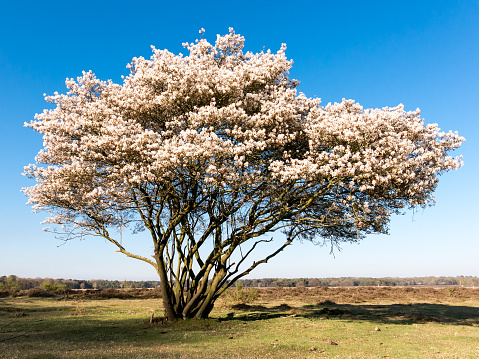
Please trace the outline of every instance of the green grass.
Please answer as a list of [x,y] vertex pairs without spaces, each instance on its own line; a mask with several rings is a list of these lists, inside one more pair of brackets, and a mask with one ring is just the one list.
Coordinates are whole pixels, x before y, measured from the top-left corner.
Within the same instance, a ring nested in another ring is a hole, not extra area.
[[0,299],[0,358],[479,358],[479,300],[454,298],[447,302],[443,300],[413,301],[409,298],[378,299],[372,291],[370,300],[363,298],[357,303],[345,299],[336,303],[325,301],[324,295],[319,297],[312,292],[304,291],[300,295],[260,296],[254,303],[234,305],[227,297],[218,303],[209,320],[192,320],[161,324],[148,322],[153,310],[156,316],[162,316],[161,299],[73,299],[16,297]]

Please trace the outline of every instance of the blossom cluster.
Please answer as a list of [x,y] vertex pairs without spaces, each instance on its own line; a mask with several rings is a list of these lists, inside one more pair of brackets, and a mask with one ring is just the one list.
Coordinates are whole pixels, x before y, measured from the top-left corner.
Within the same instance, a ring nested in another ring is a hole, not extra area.
[[[461,158],[447,155],[465,140],[456,133],[442,133],[436,125],[425,125],[419,110],[407,112],[402,105],[392,108],[364,109],[352,100],[321,106],[320,99],[307,97],[296,89],[298,82],[289,78],[292,61],[286,58],[284,44],[279,51],[244,52],[244,38],[230,29],[229,34],[218,36],[214,45],[203,38],[185,45],[188,56],[154,48],[150,59],[134,58],[128,66],[130,73],[121,84],[100,80],[90,71],[75,79],[66,79],[67,93],[46,96],[46,100],[57,107],[34,116],[36,120],[26,125],[44,135],[44,148],[36,157],[37,165],[27,166],[25,172],[39,183],[24,190],[35,209],[50,210],[53,214],[50,221],[58,223],[73,222],[79,223],[105,222],[114,224],[116,212],[131,210],[135,188],[180,188],[185,178],[198,184],[204,197],[215,191],[245,191],[259,183],[267,183],[273,197],[279,188],[294,185],[323,193],[322,198],[337,196],[329,211],[344,219],[359,220],[364,215],[369,226],[383,225],[391,210],[408,206],[426,205],[433,202],[433,193],[441,173],[462,166]],[[89,219],[85,222],[77,220],[82,216]]]

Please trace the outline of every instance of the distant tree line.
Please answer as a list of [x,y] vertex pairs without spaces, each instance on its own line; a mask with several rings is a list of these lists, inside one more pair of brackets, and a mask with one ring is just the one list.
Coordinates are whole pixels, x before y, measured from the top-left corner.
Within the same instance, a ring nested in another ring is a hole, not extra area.
[[[479,287],[479,277],[461,276],[459,277],[423,277],[401,278],[369,278],[353,277],[331,278],[278,278],[244,279],[238,280],[236,284],[245,287],[347,287],[370,286],[450,286],[462,286]],[[154,288],[160,285],[160,281],[130,281],[106,280],[100,279],[90,280],[68,279],[38,278],[21,278],[14,275],[0,276],[0,290],[22,290],[34,288],[41,288],[53,290],[60,289],[105,289],[112,288],[116,289],[127,288]]]
[[42,288],[51,290],[78,289],[107,289],[112,288],[116,289],[127,288],[154,288],[159,286],[159,281],[134,281],[102,280],[88,280],[66,279],[40,278],[21,278],[14,275],[0,276],[0,290],[26,290],[34,288]]
[[325,278],[297,278],[293,279],[277,278],[251,279],[245,279],[238,281],[243,287],[315,287],[319,286],[334,287],[338,287],[345,286],[349,287],[358,286],[462,286],[479,286],[479,278],[470,276],[461,276],[457,277],[423,277],[401,278],[379,278],[357,277]]
[[[479,287],[479,278],[470,276],[461,276],[457,277],[423,277],[401,278],[375,278],[353,277],[331,278],[298,278],[294,279],[276,278],[250,279],[244,279],[237,281],[237,285],[244,287],[311,287],[324,286],[328,287],[357,286],[466,286]],[[140,281],[96,280],[61,279],[43,278],[21,278],[14,275],[0,276],[0,290],[26,290],[34,288],[42,288],[52,290],[79,289],[107,289],[112,288],[116,289],[127,288],[154,288],[159,286],[160,281]]]

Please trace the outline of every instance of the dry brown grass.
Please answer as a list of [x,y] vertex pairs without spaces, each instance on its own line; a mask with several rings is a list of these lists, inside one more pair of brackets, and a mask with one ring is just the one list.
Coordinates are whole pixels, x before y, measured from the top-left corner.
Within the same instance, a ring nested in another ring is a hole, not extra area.
[[426,302],[448,302],[479,301],[479,288],[450,287],[444,288],[420,287],[301,287],[299,288],[261,288],[259,291],[259,300],[271,302],[277,300],[292,300],[301,298],[302,301],[313,301],[318,299],[331,301],[340,304],[362,303],[379,301],[384,302],[404,303],[425,301]]

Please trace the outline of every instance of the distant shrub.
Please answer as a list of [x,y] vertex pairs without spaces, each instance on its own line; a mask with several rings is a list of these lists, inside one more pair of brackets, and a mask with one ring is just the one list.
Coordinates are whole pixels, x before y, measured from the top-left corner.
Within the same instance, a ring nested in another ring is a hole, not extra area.
[[19,283],[15,281],[7,281],[6,283],[0,282],[0,290],[5,291],[17,291],[21,289]]
[[153,298],[155,299],[162,298],[161,288],[159,287],[155,287],[157,288],[149,289],[144,289],[141,291],[143,299],[144,298]]
[[258,297],[258,290],[255,288],[244,289],[241,283],[238,283],[235,289],[230,289],[226,292],[226,296],[229,301],[236,303],[242,303],[244,304],[254,302]]
[[29,297],[51,297],[55,296],[55,293],[49,290],[47,290],[40,288],[33,288],[26,291],[26,295]]
[[132,295],[126,291],[111,288],[109,289],[102,289],[98,294],[97,292],[98,297],[107,299],[110,298],[125,299],[134,297]]
[[42,284],[41,288],[49,291],[58,292],[66,292],[70,290],[68,286],[65,284],[56,283],[52,283],[48,281],[44,281]]

